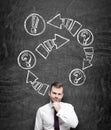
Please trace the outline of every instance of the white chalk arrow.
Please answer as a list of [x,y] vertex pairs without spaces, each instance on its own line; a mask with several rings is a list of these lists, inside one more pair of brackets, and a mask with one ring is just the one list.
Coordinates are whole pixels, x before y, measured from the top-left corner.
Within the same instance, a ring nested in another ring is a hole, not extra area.
[[83,63],[82,70],[84,70],[92,66],[91,60],[87,59],[83,59]]
[[94,52],[94,48],[92,47],[86,47],[82,48],[84,49],[84,54],[85,52],[86,59],[91,60],[93,59]]
[[37,82],[35,81],[38,80],[38,77],[29,70],[28,71],[26,81],[26,83],[31,83],[31,85],[33,85]]
[[48,24],[56,28],[62,29],[62,25],[63,21],[62,22],[61,14],[57,14],[57,15],[48,21],[47,20],[47,24]]
[[58,49],[70,41],[70,40],[60,35],[56,34],[55,33],[55,38],[51,40],[55,41],[54,42],[55,47],[56,45],[56,49]]

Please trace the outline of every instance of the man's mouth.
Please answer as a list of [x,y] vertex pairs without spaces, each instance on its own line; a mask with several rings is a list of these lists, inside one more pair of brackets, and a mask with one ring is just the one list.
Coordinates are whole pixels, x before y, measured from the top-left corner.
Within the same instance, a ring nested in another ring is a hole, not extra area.
[[59,100],[58,99],[54,99],[54,101],[59,102]]

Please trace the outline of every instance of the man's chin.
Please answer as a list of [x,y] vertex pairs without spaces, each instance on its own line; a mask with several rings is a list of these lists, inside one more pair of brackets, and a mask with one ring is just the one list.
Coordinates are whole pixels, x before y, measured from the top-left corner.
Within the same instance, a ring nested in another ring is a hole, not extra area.
[[52,103],[57,102],[55,100],[51,100]]
[[61,102],[58,100],[53,100],[52,102],[54,103],[55,102]]

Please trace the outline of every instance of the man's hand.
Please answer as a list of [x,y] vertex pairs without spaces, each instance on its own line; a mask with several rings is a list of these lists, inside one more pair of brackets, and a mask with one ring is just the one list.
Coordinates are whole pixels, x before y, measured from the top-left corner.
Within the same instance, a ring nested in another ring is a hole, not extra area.
[[59,111],[60,107],[60,102],[55,102],[54,101],[53,106],[57,113]]

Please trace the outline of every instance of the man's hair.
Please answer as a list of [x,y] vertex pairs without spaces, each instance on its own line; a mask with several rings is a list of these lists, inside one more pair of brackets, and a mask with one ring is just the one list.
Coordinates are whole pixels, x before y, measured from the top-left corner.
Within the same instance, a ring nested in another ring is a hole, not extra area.
[[56,82],[52,83],[50,87],[50,92],[53,86],[56,88],[62,88],[60,87],[64,88],[63,84],[60,82]]

